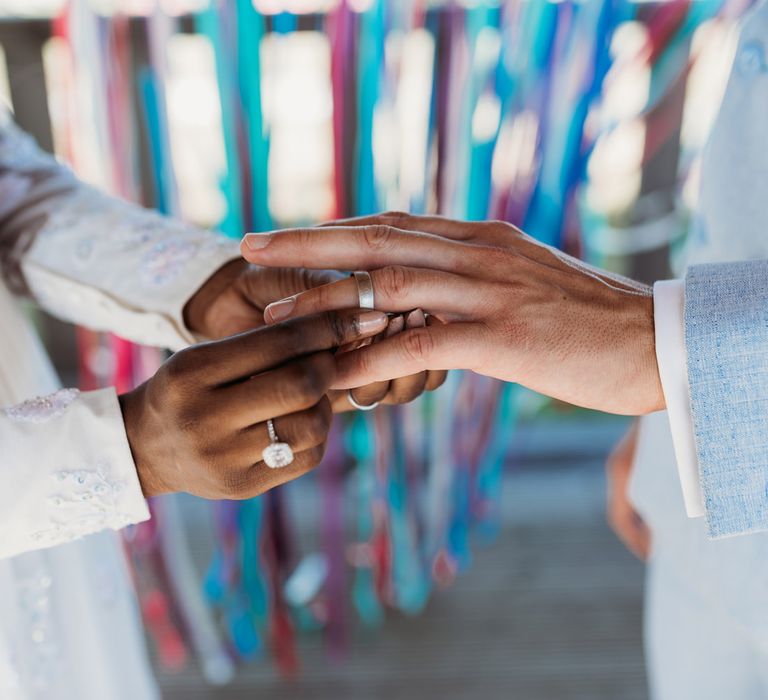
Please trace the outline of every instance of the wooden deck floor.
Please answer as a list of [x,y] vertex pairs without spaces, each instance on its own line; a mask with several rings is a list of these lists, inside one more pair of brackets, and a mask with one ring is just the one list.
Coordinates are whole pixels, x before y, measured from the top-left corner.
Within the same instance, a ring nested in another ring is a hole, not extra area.
[[489,548],[479,549],[473,567],[453,587],[435,595],[426,613],[416,618],[392,616],[376,634],[357,630],[348,658],[341,663],[330,663],[318,639],[304,639],[301,649],[303,672],[298,681],[282,682],[266,665],[245,668],[230,687],[210,690],[195,671],[161,678],[167,700],[236,700],[255,697],[260,700],[428,700],[431,696],[445,700],[644,700],[646,696],[640,635],[642,569],[621,547],[602,523],[602,471],[594,437],[580,461],[565,467],[545,463],[515,471],[505,482],[505,528],[500,540]]

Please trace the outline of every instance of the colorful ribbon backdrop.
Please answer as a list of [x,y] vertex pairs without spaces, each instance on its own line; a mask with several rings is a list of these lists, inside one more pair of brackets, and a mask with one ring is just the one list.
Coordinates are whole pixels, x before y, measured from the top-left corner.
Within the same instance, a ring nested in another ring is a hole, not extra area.
[[[102,161],[101,184],[122,195],[175,215],[180,212],[167,109],[167,43],[178,31],[194,31],[208,38],[215,58],[226,168],[220,189],[227,206],[220,230],[233,237],[275,226],[270,210],[270,125],[263,109],[261,47],[270,32],[323,31],[330,41],[330,92],[332,101],[333,217],[364,214],[392,206],[468,219],[503,218],[519,225],[548,244],[573,246],[574,206],[593,143],[585,127],[589,111],[597,105],[612,61],[610,46],[618,26],[636,18],[637,6],[623,0],[554,3],[521,1],[435,4],[420,0],[397,3],[373,0],[357,10],[344,0],[326,16],[261,15],[250,0],[216,1],[194,18],[171,18],[160,13],[140,19],[98,17],[76,0],[54,26],[72,61],[67,71],[68,100],[64,119],[65,153],[78,168],[83,162],[73,130],[86,120]],[[471,562],[471,532],[489,540],[499,527],[502,471],[516,415],[516,390],[481,377],[454,373],[438,393],[409,406],[347,417],[334,428],[328,456],[316,475],[320,518],[317,541],[301,548],[287,490],[281,489],[249,502],[212,505],[216,547],[201,581],[187,535],[189,502],[175,497],[153,502],[154,520],[129,536],[129,547],[149,629],[165,666],[180,667],[192,652],[211,683],[225,683],[233,676],[233,662],[271,654],[285,675],[297,671],[296,630],[324,628],[331,653],[342,654],[346,645],[348,597],[364,624],[379,625],[387,607],[415,614],[424,609],[435,584],[446,585]],[[650,113],[689,65],[674,49],[704,21],[724,11],[742,11],[745,2],[675,0],[658,6],[643,20],[648,30],[643,60],[661,68],[647,107]],[[378,131],[383,114],[397,115],[407,66],[402,37],[418,37],[429,78],[410,106],[423,116],[417,148],[402,154],[393,175],[381,176],[382,143]],[[158,355],[117,340],[82,332],[83,385],[111,382],[123,389],[144,378],[161,361]],[[145,187],[134,153],[143,140],[152,187]],[[516,130],[525,136],[513,153],[505,136]],[[115,359],[106,369],[95,360],[107,352]],[[134,48],[138,32],[147,51]],[[78,102],[85,91],[98,99]]]

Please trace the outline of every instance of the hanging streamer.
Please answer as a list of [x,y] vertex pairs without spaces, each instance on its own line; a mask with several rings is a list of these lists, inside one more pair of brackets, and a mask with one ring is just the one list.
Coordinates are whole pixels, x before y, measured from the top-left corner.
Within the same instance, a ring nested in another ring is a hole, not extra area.
[[[499,218],[521,225],[543,241],[563,246],[594,139],[584,130],[588,112],[598,104],[612,60],[610,46],[619,25],[630,20],[645,22],[649,41],[638,57],[653,67],[654,79],[646,113],[651,128],[662,124],[664,98],[687,74],[689,37],[704,20],[743,11],[749,0],[690,2],[679,0],[653,7],[645,18],[626,0],[446,3],[369,1],[362,9],[346,0],[311,21],[287,12],[266,18],[250,0],[215,0],[193,18],[171,19],[158,9],[148,18],[96,17],[83,1],[73,1],[55,26],[72,57],[65,155],[87,176],[119,195],[179,216],[179,187],[170,148],[167,47],[184,23],[209,40],[215,61],[225,163],[220,189],[227,206],[220,230],[232,237],[281,225],[270,213],[270,117],[263,109],[262,47],[270,31],[292,38],[309,28],[326,33],[329,43],[333,215],[340,217],[373,213],[393,202],[416,211],[469,219]],[[228,681],[236,663],[271,657],[285,676],[298,670],[297,632],[322,628],[333,657],[343,657],[348,639],[350,596],[356,616],[368,625],[381,625],[388,607],[416,615],[427,603],[435,585],[445,585],[471,564],[473,536],[490,541],[499,528],[506,451],[516,417],[518,389],[471,374],[453,373],[440,391],[409,406],[344,417],[332,429],[327,458],[314,476],[321,520],[307,552],[299,546],[285,488],[243,503],[226,502],[210,506],[215,543],[205,574],[200,577],[185,529],[185,500],[159,499],[152,504],[153,521],[134,530],[129,547],[149,629],[163,664],[177,669],[194,655],[212,684]],[[84,332],[80,334],[84,386],[112,383],[125,390],[154,371],[161,358],[124,342]],[[401,148],[405,96],[421,102],[418,149]],[[516,162],[504,134],[517,130],[530,162]],[[430,60],[418,75],[403,57],[406,46]],[[137,57],[130,42],[137,24],[149,50]],[[147,168],[137,168],[136,145],[145,141]],[[404,76],[424,83],[404,94]],[[89,123],[89,134],[78,134],[77,123]],[[143,172],[151,173],[151,188],[141,181]]]

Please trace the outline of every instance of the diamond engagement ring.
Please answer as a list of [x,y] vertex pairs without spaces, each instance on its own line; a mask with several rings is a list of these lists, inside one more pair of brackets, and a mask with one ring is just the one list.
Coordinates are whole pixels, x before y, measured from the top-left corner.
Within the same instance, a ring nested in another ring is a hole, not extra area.
[[374,309],[374,291],[371,276],[367,271],[357,271],[352,273],[357,285],[359,304],[359,308],[364,309]]
[[291,464],[294,460],[294,454],[292,448],[286,442],[280,442],[277,436],[274,425],[273,420],[269,419],[267,422],[267,428],[271,444],[264,449],[262,454],[263,460],[267,466],[273,469],[277,469],[285,467]]

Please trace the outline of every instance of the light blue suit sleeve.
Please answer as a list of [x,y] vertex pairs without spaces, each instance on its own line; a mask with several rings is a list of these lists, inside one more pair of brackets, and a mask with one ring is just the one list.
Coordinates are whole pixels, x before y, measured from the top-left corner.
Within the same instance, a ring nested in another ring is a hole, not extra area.
[[735,263],[699,265],[689,268],[686,279],[685,326],[688,372],[695,439],[709,535],[716,538],[768,529],[768,260]]

